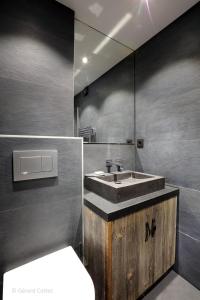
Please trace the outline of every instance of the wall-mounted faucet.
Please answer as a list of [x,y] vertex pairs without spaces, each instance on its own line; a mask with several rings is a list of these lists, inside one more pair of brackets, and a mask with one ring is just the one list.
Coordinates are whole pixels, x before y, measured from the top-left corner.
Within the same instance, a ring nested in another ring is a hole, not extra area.
[[123,170],[123,166],[122,161],[121,159],[116,159],[114,163],[111,159],[107,160],[106,159],[106,164],[107,172],[110,173],[111,171],[112,166],[116,165],[115,166],[117,167],[117,171],[120,172]]

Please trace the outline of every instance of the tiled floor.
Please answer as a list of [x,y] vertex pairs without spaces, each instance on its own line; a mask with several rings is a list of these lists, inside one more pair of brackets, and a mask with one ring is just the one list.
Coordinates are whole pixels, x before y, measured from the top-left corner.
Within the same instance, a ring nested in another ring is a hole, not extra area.
[[173,271],[171,271],[152,291],[143,298],[145,300],[200,300],[200,291],[193,286],[180,276]]

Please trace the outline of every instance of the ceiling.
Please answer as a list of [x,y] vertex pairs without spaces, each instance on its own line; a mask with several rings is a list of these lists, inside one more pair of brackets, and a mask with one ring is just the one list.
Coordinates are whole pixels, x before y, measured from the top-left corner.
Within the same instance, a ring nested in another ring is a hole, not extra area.
[[[57,0],[75,11],[75,49],[74,72],[74,94],[76,95],[82,91],[85,87],[89,85],[122,60],[132,52],[138,48],[199,1],[197,0]],[[84,64],[82,60],[84,56],[88,58],[88,63]]]
[[113,38],[134,50],[138,48],[181,15],[200,0],[123,0],[57,0],[75,11],[75,17],[83,22],[105,34]]

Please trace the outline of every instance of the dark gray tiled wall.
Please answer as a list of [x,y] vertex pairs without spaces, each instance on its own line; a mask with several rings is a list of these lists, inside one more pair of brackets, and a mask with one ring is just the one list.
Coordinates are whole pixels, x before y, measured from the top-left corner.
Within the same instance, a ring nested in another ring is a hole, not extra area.
[[137,149],[137,160],[136,164],[138,168],[148,172],[152,172],[159,175],[164,175],[169,183],[194,189],[200,190],[200,181],[199,183],[200,169],[199,167],[200,163],[200,139],[189,140],[177,139],[165,140],[164,137],[160,140],[158,139],[154,141],[149,141],[148,135],[142,135],[145,140],[145,145],[144,149]]
[[23,134],[73,136],[73,72],[74,50],[74,12],[64,6],[53,0],[20,0],[12,1],[2,0],[0,4],[0,102],[1,109],[0,112],[0,134]]
[[135,102],[136,108],[136,136],[144,138],[145,142],[145,149],[138,149],[136,155],[136,169],[166,176],[168,182],[181,187],[179,211],[179,228],[178,251],[176,269],[179,273],[198,288],[200,288],[200,275],[199,271],[200,267],[200,237],[199,233],[200,205],[200,156],[199,152],[200,146],[200,83],[200,4],[198,4],[167,28],[160,33],[137,51],[135,57]]
[[133,78],[134,70],[134,57],[132,53],[126,58],[102,76],[89,86],[89,91],[88,95],[84,97],[82,93],[81,93],[75,97],[75,105],[79,106],[80,117],[79,122],[81,127],[91,126],[96,128],[97,132],[96,137],[96,141],[105,143],[108,142],[125,143],[127,139],[134,139],[134,82]]
[[200,275],[200,261],[199,257],[200,249],[200,240],[196,239],[193,238],[188,236],[183,233],[179,232],[178,235],[178,242],[177,257],[175,269],[180,275],[184,277],[195,286],[199,289],[200,289],[199,281]]
[[[179,231],[200,241],[200,191],[180,187],[180,196],[181,200],[179,204]],[[200,269],[200,256],[199,258],[199,271]]]
[[3,293],[3,279],[4,278],[0,277],[0,299],[2,299]]
[[[74,34],[74,12],[53,0],[19,0],[13,1],[1,0],[0,5],[0,115],[0,134],[73,136],[73,105],[74,101],[73,88]],[[11,138],[0,137],[0,144],[0,293],[1,299],[2,275],[4,271],[19,265],[70,244],[76,249],[79,245],[81,238],[82,172],[82,141],[73,139],[27,138]],[[15,149],[58,149],[59,155],[59,177],[55,179],[47,179],[24,182],[12,183],[12,152]]]
[[[22,264],[44,254],[67,245],[71,245],[76,249],[81,241],[81,221],[82,199],[82,139],[28,138],[12,138],[0,138],[0,162],[1,166],[0,171],[0,188],[1,192],[0,211],[0,266],[1,272]],[[12,183],[12,151],[22,149],[58,149],[58,178],[55,178]]]
[[[134,145],[123,145],[103,144],[84,144],[84,161],[84,173],[90,173],[99,170],[105,171],[107,170],[105,165],[106,159],[110,159],[114,160],[120,158],[118,159],[122,159],[124,168],[127,170],[134,170],[135,166],[134,161],[135,161],[134,157],[135,149]],[[116,170],[116,167],[113,167],[113,170]]]
[[175,270],[198,288],[200,289],[200,254],[200,234],[199,230],[200,226],[200,191],[195,190],[181,187],[180,188],[179,216],[178,231],[178,236],[177,259],[175,267]]

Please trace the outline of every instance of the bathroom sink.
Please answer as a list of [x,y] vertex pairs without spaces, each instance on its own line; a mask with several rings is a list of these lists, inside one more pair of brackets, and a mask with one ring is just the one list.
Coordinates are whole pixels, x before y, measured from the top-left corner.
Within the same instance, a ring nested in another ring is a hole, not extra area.
[[88,175],[85,176],[85,188],[103,197],[112,202],[116,203],[154,192],[165,188],[165,178],[160,176],[131,171],[125,171],[121,172],[115,172],[108,174],[96,176]]

